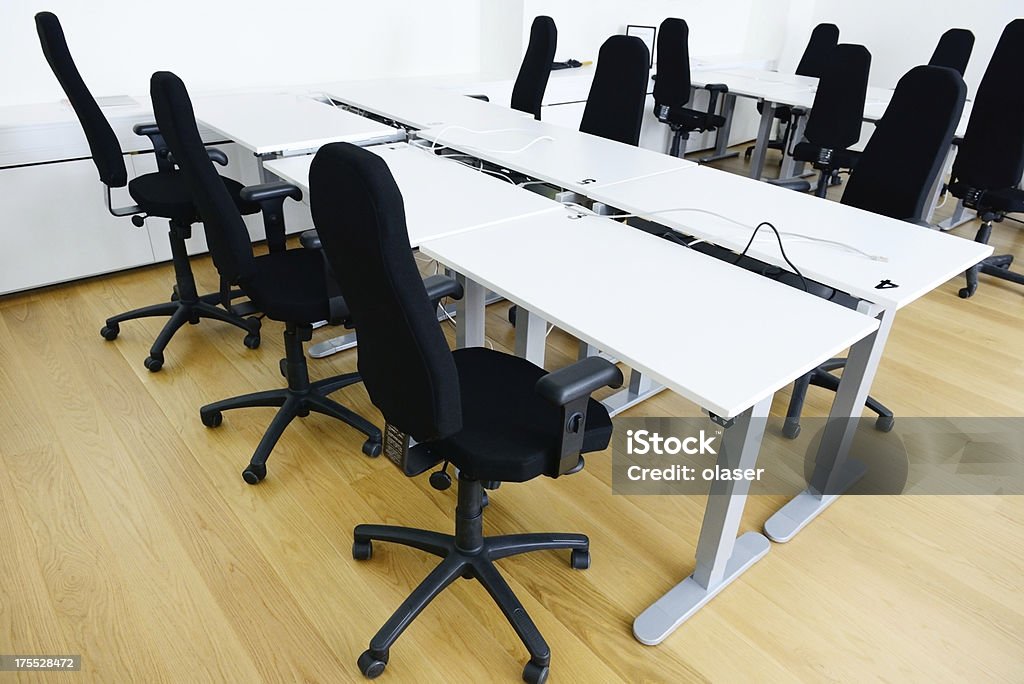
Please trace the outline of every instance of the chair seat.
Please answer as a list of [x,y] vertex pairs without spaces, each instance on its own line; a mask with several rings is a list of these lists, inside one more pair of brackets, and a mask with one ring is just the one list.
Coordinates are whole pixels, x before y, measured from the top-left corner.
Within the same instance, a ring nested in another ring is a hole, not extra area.
[[[983,190],[979,209],[1007,213],[1024,212],[1024,190],[1017,188],[1005,188],[996,190]],[[950,184],[949,192],[959,199],[963,199],[977,190],[969,184],[960,181]]]
[[321,251],[300,248],[271,253],[257,257],[253,275],[239,283],[250,298],[265,315],[272,320],[300,324],[309,324],[333,318],[344,320],[348,318],[348,312],[342,303],[340,310],[336,301],[334,311],[329,300],[326,276],[326,265]]
[[[561,409],[550,404],[533,390],[537,380],[547,373],[543,369],[522,358],[483,348],[468,348],[454,351],[453,355],[458,372],[462,407],[463,427],[459,433],[438,442],[437,451],[454,464],[467,477],[474,480],[520,482],[545,474],[552,475],[557,471],[561,430]],[[611,419],[603,405],[590,399],[581,454],[606,449],[612,434]]]
[[679,126],[688,131],[713,130],[725,124],[725,118],[716,114],[710,114],[706,112],[682,107],[669,107],[666,111],[658,115],[659,120],[672,125]]
[[[831,159],[830,168],[846,168],[851,169],[855,167],[856,163],[860,156],[860,152],[847,149],[833,149]],[[817,162],[822,147],[809,142],[801,142],[794,146],[792,155],[795,160],[806,162]]]
[[[146,214],[191,223],[198,221],[198,215],[193,203],[191,193],[184,176],[178,171],[171,172],[158,172],[142,175],[130,181],[127,189],[135,202]],[[222,177],[225,185],[241,213],[246,215],[260,212],[259,204],[244,202],[239,195],[243,186],[232,178]]]

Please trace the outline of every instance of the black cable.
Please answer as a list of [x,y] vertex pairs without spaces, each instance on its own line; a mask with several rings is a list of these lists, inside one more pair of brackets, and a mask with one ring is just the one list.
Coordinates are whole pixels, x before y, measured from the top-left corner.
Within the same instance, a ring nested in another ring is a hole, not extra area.
[[807,283],[804,277],[797,267],[793,264],[786,254],[780,233],[770,222],[764,221],[757,225],[753,231],[749,240],[745,247],[732,263],[737,266],[751,246],[759,231],[764,226],[768,227],[775,233],[782,257],[786,263],[800,279],[805,292],[810,292]]

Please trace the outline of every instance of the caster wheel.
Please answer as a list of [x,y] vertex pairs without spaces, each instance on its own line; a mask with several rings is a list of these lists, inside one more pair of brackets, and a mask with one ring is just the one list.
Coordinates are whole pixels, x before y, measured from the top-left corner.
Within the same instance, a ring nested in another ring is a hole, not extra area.
[[508,320],[511,325],[515,326],[516,322],[517,314],[517,306],[514,305],[509,308],[507,315]]
[[161,370],[164,361],[163,354],[152,354],[145,359],[144,364],[145,368],[151,372],[155,373]]
[[789,439],[796,439],[799,435],[801,431],[801,425],[797,422],[791,422],[787,421],[784,425],[782,431],[784,436]]
[[218,411],[212,412],[204,412],[200,411],[200,417],[203,425],[209,428],[214,428],[218,427],[222,424],[223,416],[222,412]]
[[246,323],[249,325],[249,329],[251,333],[255,334],[259,332],[261,328],[261,318],[254,316],[252,316],[246,319]]
[[886,433],[890,432],[894,426],[894,417],[890,416],[879,416],[875,422],[875,429],[881,432]]
[[357,662],[359,668],[364,677],[371,679],[375,678],[382,674],[387,664],[387,655],[382,659],[374,655],[371,651],[367,650],[360,655]]
[[307,409],[301,409],[297,411],[296,415],[301,418],[308,417],[310,413],[311,412]]
[[195,315],[191,317],[190,316],[189,323],[191,325],[196,325],[200,323],[200,317],[199,315]]
[[267,470],[265,464],[250,464],[243,471],[242,476],[245,482],[251,485],[259,484],[266,476]]
[[549,666],[541,666],[537,665],[531,661],[524,667],[522,679],[529,684],[543,684],[547,681],[549,673]]
[[429,483],[432,488],[439,491],[444,491],[450,488],[452,481],[451,476],[443,471],[436,471],[429,476]]
[[251,333],[246,335],[243,341],[245,347],[249,349],[258,349],[261,342],[261,338],[259,333]]
[[100,330],[100,334],[106,341],[113,341],[119,336],[119,325],[115,323],[116,324],[106,325]]
[[970,288],[964,287],[966,288],[961,288],[958,292],[960,298],[965,299],[970,298],[974,294],[974,290]]
[[382,450],[382,441],[371,439],[367,439],[362,446],[362,450],[365,455],[375,458],[381,454]]
[[372,558],[372,542],[369,540],[363,541],[357,540],[353,542],[352,551],[352,555],[355,560],[365,561]]
[[588,569],[590,566],[590,555],[588,550],[577,549],[573,549],[571,553],[570,564],[573,569],[582,570]]

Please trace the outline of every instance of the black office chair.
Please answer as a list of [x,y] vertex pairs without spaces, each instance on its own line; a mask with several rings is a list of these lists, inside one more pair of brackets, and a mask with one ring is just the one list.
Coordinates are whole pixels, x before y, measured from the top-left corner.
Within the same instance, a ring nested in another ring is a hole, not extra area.
[[[310,169],[310,196],[313,219],[353,317],[360,340],[358,365],[369,395],[386,419],[386,452],[411,476],[442,462],[458,467],[458,495],[454,535],[387,525],[357,525],[354,531],[353,557],[360,561],[371,558],[373,540],[408,545],[443,558],[371,640],[369,649],[358,658],[359,669],[370,679],[381,674],[389,659],[389,648],[430,601],[459,577],[477,579],[491,594],[531,654],[522,676],[528,683],[546,680],[551,654],[541,634],[493,563],[499,559],[532,551],[572,548],[571,566],[581,569],[589,566],[589,541],[583,534],[522,534],[487,537],[483,535],[483,482],[524,482],[542,475],[556,477],[581,470],[584,453],[606,449],[613,429],[607,411],[589,395],[600,387],[622,385],[622,374],[615,366],[595,356],[550,374],[524,359],[484,348],[449,350],[432,306],[421,285],[407,234],[402,197],[386,164],[372,153],[344,143],[333,143],[320,149]],[[444,478],[435,473],[430,482],[443,489]]]
[[636,146],[639,142],[650,64],[649,51],[641,39],[634,36],[615,35],[607,39],[600,49],[594,76],[579,129],[582,132]]
[[970,30],[958,28],[952,28],[943,33],[928,63],[931,66],[941,66],[955,69],[962,77],[967,67],[972,51],[975,40],[974,34]]
[[[283,238],[284,226],[279,222],[266,226],[281,238],[270,241],[271,251],[256,258],[244,223],[227,187],[220,181],[203,147],[188,94],[182,81],[170,72],[156,72],[151,79],[151,96],[157,121],[204,222],[213,261],[223,280],[240,287],[270,319],[285,322],[284,339],[286,358],[281,361],[281,372],[289,385],[284,389],[258,392],[209,404],[200,409],[201,421],[210,428],[221,425],[223,410],[248,407],[280,407],[242,475],[247,483],[256,484],[266,476],[266,461],[285,428],[294,418],[316,412],[342,420],[368,436],[362,451],[374,457],[381,451],[381,431],[349,409],[328,398],[331,393],[361,380],[357,372],[310,383],[302,343],[311,339],[312,323],[333,317],[347,323],[349,316],[343,302],[330,302],[324,260],[319,250],[286,249]],[[271,183],[244,188],[241,196],[253,201],[272,198],[301,200],[301,190],[287,183]]]
[[676,18],[667,18],[660,25],[657,43],[657,54],[658,72],[653,89],[654,103],[654,114],[659,121],[668,125],[672,133],[670,152],[671,156],[682,157],[685,153],[686,140],[692,132],[712,131],[725,124],[725,118],[716,113],[718,98],[729,91],[725,84],[709,84],[704,87],[710,92],[707,110],[702,111],[685,107],[691,97],[691,83],[688,47],[688,26],[684,20]]
[[[153,145],[159,171],[139,176],[129,181],[121,147],[115,134],[82,78],[72,58],[59,19],[51,12],[40,12],[34,18],[45,58],[68,98],[84,130],[94,162],[106,191],[106,206],[113,216],[131,216],[134,226],[142,227],[145,216],[165,218],[170,222],[169,238],[176,281],[169,302],[148,306],[108,318],[101,330],[102,337],[109,341],[117,338],[121,322],[138,318],[166,316],[170,317],[154,342],[143,365],[152,372],[160,371],[164,362],[164,350],[177,330],[186,323],[197,324],[203,317],[227,322],[246,331],[244,344],[254,350],[260,343],[260,318],[244,316],[255,312],[249,307],[233,308],[230,299],[238,294],[223,286],[220,292],[202,296],[198,294],[185,242],[191,235],[192,224],[200,221],[182,175],[175,170],[158,127],[149,123],[134,126],[135,134],[148,136]],[[229,178],[221,178],[222,182],[238,208],[245,214],[260,212],[260,206],[240,199],[241,184]],[[136,206],[113,208],[111,201],[111,188],[126,187]],[[227,165],[227,158],[221,150],[210,149],[205,153],[222,165]]]
[[[911,70],[900,79],[889,105],[876,127],[848,181],[840,203],[892,218],[927,225],[923,220],[931,197],[931,191],[940,173],[964,106],[967,88],[957,71],[944,67],[920,66]],[[796,381],[783,430],[786,436],[795,438],[800,432],[800,417],[808,386],[813,385],[837,391],[840,378],[831,373],[846,366],[846,359],[832,359]],[[870,396],[866,402],[867,407],[878,415],[875,426],[881,431],[890,431],[894,422],[892,411]],[[856,299],[822,286],[814,293],[851,308],[856,308]],[[796,189],[809,189],[807,181],[791,181],[787,186]],[[921,108],[921,102],[928,102],[928,107]]]
[[821,74],[804,134],[805,140],[797,142],[793,149],[793,159],[810,163],[820,174],[815,190],[816,196],[825,197],[828,186],[834,175],[840,170],[854,168],[860,153],[847,149],[858,142],[861,131],[871,57],[864,45],[840,44],[833,49],[832,57]]
[[511,108],[533,114],[536,120],[541,120],[541,110],[543,98],[549,78],[556,50],[557,32],[553,18],[546,16],[537,16],[532,23],[529,42],[514,85],[511,98]]
[[[1024,173],[1024,90],[1020,86],[1019,72],[1024,61],[1024,19],[1016,19],[1005,27],[977,91],[967,129],[958,149],[948,190],[968,207],[975,210],[982,223],[975,237],[976,242],[988,243],[994,223],[1002,222],[1007,214],[1024,212],[1024,192],[1018,188]],[[1014,255],[1007,254],[989,257],[966,272],[966,286],[959,291],[959,297],[969,298],[977,291],[979,272],[1024,285],[1024,275],[1009,271]]]
[[[807,45],[795,70],[795,75],[819,78],[839,40],[839,29],[835,24],[823,23],[816,26],[812,31]],[[773,114],[782,126],[779,138],[770,140],[766,146],[770,149],[785,150],[789,148],[793,131],[799,118],[807,114],[804,110],[783,105],[777,105]],[[749,159],[755,147],[751,145],[745,150],[744,157]],[[763,102],[757,102],[757,110],[760,115],[763,111]]]

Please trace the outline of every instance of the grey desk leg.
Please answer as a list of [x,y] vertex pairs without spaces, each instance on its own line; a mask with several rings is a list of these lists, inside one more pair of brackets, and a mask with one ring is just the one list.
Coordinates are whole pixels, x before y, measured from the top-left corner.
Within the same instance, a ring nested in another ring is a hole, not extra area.
[[976,214],[973,210],[968,210],[964,205],[962,200],[958,200],[956,207],[950,218],[938,224],[939,229],[943,231],[947,231],[972,220],[976,218]]
[[485,340],[485,299],[486,289],[478,283],[458,273],[455,278],[464,287],[464,295],[462,299],[456,301],[456,348],[476,347],[484,346]]
[[357,346],[357,337],[355,331],[347,334],[333,338],[311,345],[308,350],[308,355],[312,358],[323,358],[353,347]]
[[721,113],[725,120],[725,124],[717,130],[715,147],[712,155],[701,158],[700,161],[704,163],[739,156],[736,152],[727,152],[728,148],[737,96],[731,93],[727,93],[724,97]]
[[[770,543],[763,535],[753,531],[736,538],[750,484],[747,480],[729,481],[714,480],[710,490],[696,551],[696,566],[693,574],[674,587],[636,618],[633,625],[634,636],[643,644],[654,645],[659,643],[769,551]],[[725,428],[717,463],[723,468],[754,468],[757,459],[771,402],[771,395],[737,417],[731,427]]]
[[926,215],[922,217],[914,217],[924,219],[927,223],[931,224],[934,218],[934,214],[944,187],[947,175],[950,171],[957,149],[956,145],[950,145],[942,167],[933,184],[930,194],[930,200],[926,208]]
[[614,416],[627,409],[662,391],[666,388],[635,369],[631,369],[628,387],[604,399],[602,403],[608,411],[610,416]]
[[757,137],[751,160],[750,177],[760,181],[763,172],[767,149],[767,144],[770,139],[772,125],[774,120],[775,104],[768,101],[763,101],[763,108]]
[[545,354],[546,334],[547,323],[541,317],[534,313],[526,310],[521,306],[517,308],[515,328],[515,352],[517,356],[524,358],[538,366],[543,367]]
[[864,463],[847,459],[857,426],[857,420],[850,419],[861,417],[896,311],[885,310],[878,315],[880,325],[878,330],[855,344],[851,348],[818,450],[810,485],[769,518],[764,525],[764,532],[771,540],[782,543],[788,541],[838,499],[840,495],[864,475]]
[[800,162],[794,159],[790,152],[794,143],[799,142],[803,139],[807,121],[809,117],[809,113],[797,118],[796,127],[790,139],[790,143],[783,152],[783,161],[780,170],[779,179],[787,179],[801,177],[804,175],[804,162]]

